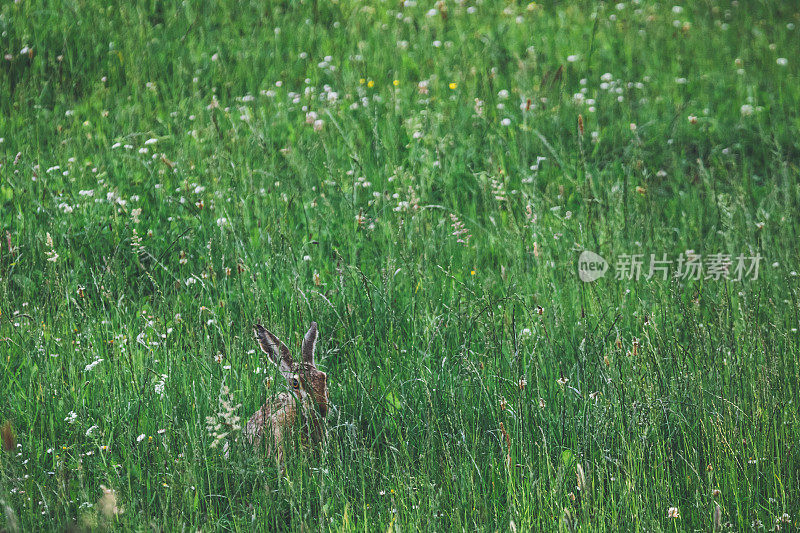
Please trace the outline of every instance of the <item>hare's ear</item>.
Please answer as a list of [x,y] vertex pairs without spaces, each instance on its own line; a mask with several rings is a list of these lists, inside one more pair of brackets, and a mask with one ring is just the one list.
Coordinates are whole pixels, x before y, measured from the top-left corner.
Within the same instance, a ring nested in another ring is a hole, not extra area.
[[305,335],[302,344],[301,353],[302,351],[302,362],[314,365],[314,356],[315,348],[318,336],[317,322],[312,322],[309,329]]
[[287,347],[273,334],[259,324],[255,324],[254,329],[255,338],[258,342],[261,349],[268,357],[272,363],[276,365],[283,374],[291,374],[293,366],[293,361],[290,353]]

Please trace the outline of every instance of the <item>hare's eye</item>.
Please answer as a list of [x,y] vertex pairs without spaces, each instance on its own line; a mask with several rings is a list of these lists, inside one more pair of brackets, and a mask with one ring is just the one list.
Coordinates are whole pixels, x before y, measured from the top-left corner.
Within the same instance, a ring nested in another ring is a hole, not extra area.
[[293,378],[292,382],[292,386],[295,390],[298,389],[299,389],[300,383],[299,385],[299,381],[297,378]]

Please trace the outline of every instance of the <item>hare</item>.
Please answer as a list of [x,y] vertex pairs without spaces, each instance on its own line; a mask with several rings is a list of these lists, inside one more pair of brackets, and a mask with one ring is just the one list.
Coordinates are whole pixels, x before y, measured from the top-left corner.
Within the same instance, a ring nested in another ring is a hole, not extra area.
[[318,333],[316,322],[312,322],[302,342],[301,353],[302,362],[294,362],[289,350],[275,335],[259,324],[254,325],[255,336],[261,349],[277,367],[286,381],[287,390],[270,399],[249,419],[244,431],[244,437],[254,447],[260,449],[262,445],[266,446],[269,454],[274,456],[281,469],[284,463],[284,446],[292,444],[291,431],[300,431],[301,442],[315,444],[323,440],[326,432],[322,420],[327,414],[329,401],[328,396],[327,375],[315,367],[314,354]]

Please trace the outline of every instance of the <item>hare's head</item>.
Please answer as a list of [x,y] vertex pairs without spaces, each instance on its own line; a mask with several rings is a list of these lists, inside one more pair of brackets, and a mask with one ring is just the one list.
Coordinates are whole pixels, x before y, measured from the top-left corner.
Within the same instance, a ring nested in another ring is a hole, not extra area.
[[303,340],[301,350],[301,362],[295,362],[288,348],[273,334],[259,324],[254,325],[254,332],[261,349],[278,368],[286,381],[287,387],[302,395],[310,395],[323,417],[327,415],[328,407],[328,394],[327,375],[316,367],[314,360],[314,355],[318,332],[316,322],[312,322],[310,327]]

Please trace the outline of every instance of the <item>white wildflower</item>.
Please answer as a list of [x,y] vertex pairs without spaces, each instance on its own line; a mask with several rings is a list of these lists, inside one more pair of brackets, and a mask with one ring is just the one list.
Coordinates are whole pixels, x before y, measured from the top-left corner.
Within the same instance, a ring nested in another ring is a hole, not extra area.
[[155,383],[154,390],[157,395],[161,398],[164,398],[165,382],[168,376],[165,374],[161,374],[160,380]]
[[87,372],[91,371],[100,363],[105,360],[103,358],[99,358],[86,365],[84,370]]
[[57,262],[59,255],[55,252],[54,247],[54,241],[48,231],[46,234],[46,244],[49,249],[46,253],[48,261],[53,262]]

